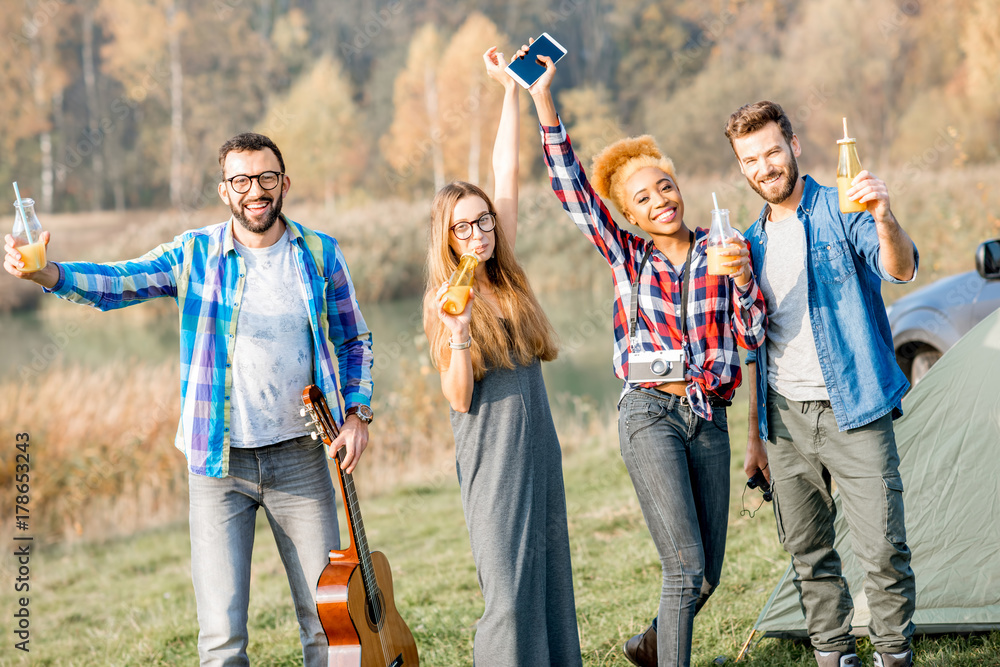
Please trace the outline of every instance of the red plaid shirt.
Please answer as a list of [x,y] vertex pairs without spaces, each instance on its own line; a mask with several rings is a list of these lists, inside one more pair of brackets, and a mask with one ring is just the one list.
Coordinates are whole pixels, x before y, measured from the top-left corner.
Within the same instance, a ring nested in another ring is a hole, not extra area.
[[[707,273],[707,230],[698,227],[695,232],[696,241],[691,260],[692,272],[688,298],[688,341],[682,341],[680,315],[681,267],[676,267],[656,249],[651,253],[638,281],[639,309],[637,320],[638,350],[683,349],[686,355],[687,394],[694,412],[705,419],[713,418],[708,393],[730,400],[741,381],[740,359],[737,348],[756,349],[763,343],[766,325],[765,302],[754,278],[741,290],[728,276],[712,276]],[[659,383],[628,384],[630,302],[633,283],[649,241],[620,228],[590,184],[572,148],[564,127],[542,127],[542,139],[552,187],[573,221],[608,261],[612,269],[615,293],[613,314],[615,341],[613,364],[616,376],[626,381],[623,393],[640,386],[653,387]]]

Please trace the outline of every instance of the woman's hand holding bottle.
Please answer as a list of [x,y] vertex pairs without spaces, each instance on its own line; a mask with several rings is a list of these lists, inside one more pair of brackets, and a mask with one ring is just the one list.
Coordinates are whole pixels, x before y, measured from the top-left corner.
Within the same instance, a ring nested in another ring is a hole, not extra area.
[[450,283],[446,280],[435,293],[439,305],[438,312],[439,318],[451,334],[451,342],[458,344],[468,341],[471,335],[472,304],[475,298],[475,290],[470,288],[468,294],[468,300],[463,311],[458,314],[451,314],[447,308],[450,303],[449,295]]

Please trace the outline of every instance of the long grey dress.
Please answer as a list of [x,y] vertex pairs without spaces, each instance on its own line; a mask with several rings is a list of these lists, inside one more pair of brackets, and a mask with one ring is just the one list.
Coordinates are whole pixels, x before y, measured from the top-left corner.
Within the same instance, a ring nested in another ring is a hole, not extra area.
[[451,412],[463,505],[480,586],[485,599],[485,610],[477,626],[473,660],[478,667],[558,666],[571,667],[582,665],[576,619],[560,448],[550,411],[539,360],[528,366],[490,370],[474,387],[469,413]]

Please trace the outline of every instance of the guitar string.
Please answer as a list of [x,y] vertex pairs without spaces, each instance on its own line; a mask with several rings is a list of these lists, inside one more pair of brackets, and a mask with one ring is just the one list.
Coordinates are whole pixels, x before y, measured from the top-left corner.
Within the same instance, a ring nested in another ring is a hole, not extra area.
[[[352,511],[351,515],[357,518],[357,522],[351,520],[352,528],[360,528],[359,539],[352,535],[361,562],[363,583],[369,598],[367,602],[371,605],[376,622],[377,634],[384,663],[388,665],[390,651],[387,643],[389,639],[386,635],[388,626],[379,598],[379,590],[373,567],[361,517],[360,510],[352,475],[341,471],[341,478],[344,483],[345,501],[349,504]],[[339,434],[339,430],[336,426],[324,397],[321,407],[322,415],[330,425],[334,425],[333,429],[328,429],[336,438]],[[337,462],[342,462],[342,453],[338,451]],[[382,620],[380,628],[377,621]]]
[[[388,630],[388,626],[379,595],[379,589],[364,529],[352,476],[346,475],[350,482],[348,491],[350,495],[349,502],[357,520],[357,524],[359,536],[359,555],[362,561],[362,576],[364,577],[367,569],[369,585],[365,587],[370,593],[370,602],[376,622],[377,632],[382,652],[383,661],[387,664],[390,658]],[[381,619],[381,628],[377,623]]]

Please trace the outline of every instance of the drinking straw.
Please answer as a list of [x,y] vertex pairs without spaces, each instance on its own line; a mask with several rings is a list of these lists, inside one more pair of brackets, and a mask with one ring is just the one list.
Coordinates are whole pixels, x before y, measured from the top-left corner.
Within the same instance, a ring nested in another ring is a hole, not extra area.
[[719,210],[719,206],[716,194],[714,191],[712,194],[714,205],[716,210]]
[[17,182],[13,182],[13,186],[17,200],[16,205],[21,214],[22,221],[28,241],[29,245],[34,243],[31,234],[23,207],[21,204],[21,198],[17,184]]
[[844,138],[845,140],[849,138],[846,121],[846,117],[843,117]]

